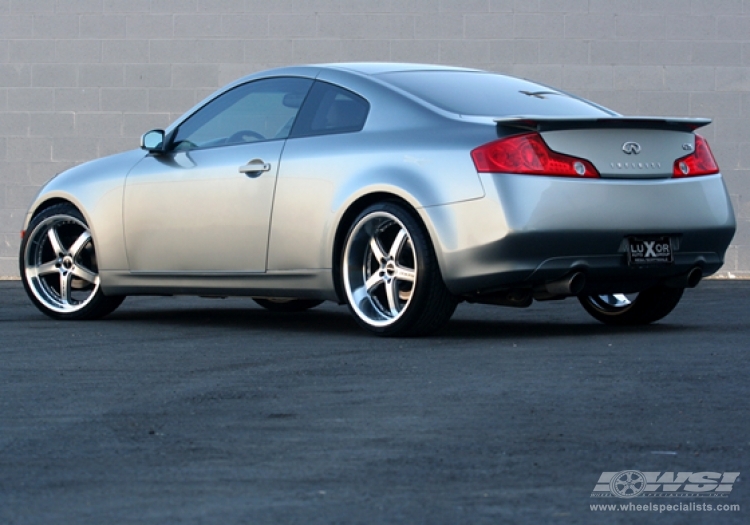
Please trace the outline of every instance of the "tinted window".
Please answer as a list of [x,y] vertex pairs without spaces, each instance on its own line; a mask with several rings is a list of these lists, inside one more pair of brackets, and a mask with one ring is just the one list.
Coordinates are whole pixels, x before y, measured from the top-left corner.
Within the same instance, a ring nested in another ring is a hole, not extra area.
[[187,119],[179,128],[173,140],[173,148],[181,150],[212,147],[285,138],[289,135],[292,125],[302,103],[312,83],[312,80],[297,78],[274,78],[247,83],[230,90],[207,104]]
[[369,110],[369,104],[365,99],[354,93],[334,85],[323,82],[316,82],[310,92],[292,132],[293,137],[353,132],[360,131],[364,126]]
[[380,74],[378,77],[442,109],[455,113],[466,115],[500,117],[520,115],[557,116],[601,116],[613,114],[586,101],[569,96],[556,90],[527,81],[501,75],[481,72],[445,71],[409,71]]

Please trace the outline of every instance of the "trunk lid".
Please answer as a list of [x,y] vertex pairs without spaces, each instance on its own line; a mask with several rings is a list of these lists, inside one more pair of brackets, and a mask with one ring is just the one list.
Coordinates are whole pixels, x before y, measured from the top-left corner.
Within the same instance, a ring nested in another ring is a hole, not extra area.
[[596,167],[602,178],[619,179],[655,179],[672,177],[674,161],[695,151],[695,139],[694,130],[710,123],[710,119],[686,118],[620,117],[541,117],[527,116],[496,119],[499,133],[504,128],[531,130],[539,132],[551,150],[588,160]]

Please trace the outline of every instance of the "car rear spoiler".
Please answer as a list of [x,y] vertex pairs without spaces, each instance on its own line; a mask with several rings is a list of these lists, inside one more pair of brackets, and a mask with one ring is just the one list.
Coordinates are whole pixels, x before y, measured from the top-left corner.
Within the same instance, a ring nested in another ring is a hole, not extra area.
[[653,117],[625,117],[621,116],[603,117],[559,117],[537,116],[514,116],[495,119],[498,127],[508,127],[541,132],[558,130],[581,129],[632,128],[688,132],[692,132],[696,129],[711,123],[711,119],[705,118],[675,118]]

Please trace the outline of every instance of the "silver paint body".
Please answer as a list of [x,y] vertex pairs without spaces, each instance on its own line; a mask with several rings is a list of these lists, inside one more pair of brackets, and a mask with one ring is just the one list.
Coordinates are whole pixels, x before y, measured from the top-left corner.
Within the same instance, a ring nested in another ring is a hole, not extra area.
[[[721,175],[671,179],[672,164],[694,140],[692,132],[643,129],[582,129],[542,131],[543,139],[556,151],[589,159],[603,175],[599,180],[504,174],[477,174],[469,151],[498,137],[497,115],[466,117],[441,110],[378,80],[373,74],[409,65],[347,65],[289,67],[246,77],[222,90],[266,76],[295,76],[318,79],[343,86],[369,100],[372,109],[361,132],[260,142],[158,156],[139,149],[84,164],[58,175],[39,192],[26,217],[25,228],[35,212],[53,200],[67,200],[79,208],[88,221],[97,250],[102,289],[108,294],[185,294],[316,298],[341,301],[335,285],[336,238],[349,227],[341,221],[362,198],[396,198],[408,204],[422,220],[433,244],[444,280],[451,292],[465,296],[517,287],[533,287],[561,278],[575,269],[587,272],[587,292],[615,292],[644,288],[700,265],[705,276],[718,270],[735,229],[734,214]],[[637,270],[626,266],[624,240],[628,235],[669,234],[675,239],[675,265]],[[238,167],[260,158],[271,168],[254,178],[239,172]],[[637,159],[621,150],[623,143],[635,140],[644,148]],[[205,100],[168,128],[167,134],[204,104]]]

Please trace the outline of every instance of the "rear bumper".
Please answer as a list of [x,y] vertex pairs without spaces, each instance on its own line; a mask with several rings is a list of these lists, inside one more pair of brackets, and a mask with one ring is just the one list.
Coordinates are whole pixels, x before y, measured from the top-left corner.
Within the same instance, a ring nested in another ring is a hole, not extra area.
[[[500,174],[481,175],[486,194],[485,198],[450,205],[425,208],[420,210],[432,237],[445,282],[453,293],[465,295],[519,287],[532,287],[559,279],[574,271],[582,271],[587,275],[585,293],[638,291],[699,267],[705,276],[715,272],[722,266],[724,254],[734,234],[736,226],[731,203],[720,175],[680,180],[586,180]],[[631,235],[668,235],[674,239],[675,264],[656,267],[628,267],[625,238]]]

